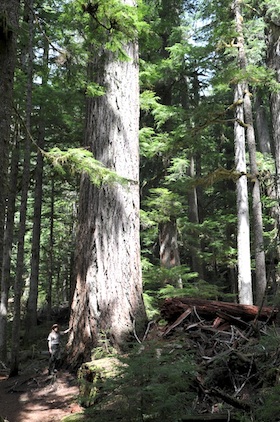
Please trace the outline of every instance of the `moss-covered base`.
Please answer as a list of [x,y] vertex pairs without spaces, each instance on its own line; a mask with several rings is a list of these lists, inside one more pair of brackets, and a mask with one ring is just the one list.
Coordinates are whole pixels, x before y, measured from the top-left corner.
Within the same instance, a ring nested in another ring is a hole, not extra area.
[[102,396],[102,387],[105,381],[109,378],[113,377],[116,373],[117,367],[121,364],[116,358],[110,357],[106,358],[98,359],[93,361],[84,363],[80,368],[78,372],[78,377],[80,390],[79,399],[81,405],[85,407],[93,406],[96,402],[100,400]]

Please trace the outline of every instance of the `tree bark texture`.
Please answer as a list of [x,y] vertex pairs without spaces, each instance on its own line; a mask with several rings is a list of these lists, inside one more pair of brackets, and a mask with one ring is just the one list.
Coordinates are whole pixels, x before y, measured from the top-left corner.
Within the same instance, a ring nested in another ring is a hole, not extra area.
[[24,160],[21,195],[20,212],[20,218],[18,236],[16,273],[14,285],[14,304],[13,315],[12,338],[11,363],[10,368],[10,376],[14,376],[18,375],[18,367],[20,330],[21,314],[21,301],[24,267],[24,249],[26,226],[27,203],[30,177],[30,136],[31,124],[32,102],[33,68],[33,0],[27,0],[25,4],[25,18],[28,24],[29,31],[28,48],[26,52],[27,60],[27,66],[26,70],[27,74],[26,101],[26,126],[25,141]]
[[17,184],[19,157],[19,147],[18,143],[19,135],[19,125],[16,125],[16,128],[14,136],[15,139],[10,162],[9,185],[9,190],[7,200],[6,221],[4,238],[3,261],[3,265],[1,283],[1,295],[0,328],[0,359],[5,363],[7,356],[7,321],[8,303],[9,291],[11,284],[11,260],[13,243],[14,221],[16,206]]
[[[253,301],[252,285],[251,268],[250,239],[249,213],[248,190],[246,172],[245,138],[245,128],[239,123],[244,121],[243,104],[238,104],[235,111],[236,119],[234,126],[235,152],[235,160],[236,170],[244,174],[236,181],[237,207],[237,231],[238,275],[238,295],[240,303],[251,305]],[[238,84],[235,89],[235,103],[239,102],[243,92],[242,85]]]
[[246,132],[248,148],[249,152],[251,173],[253,177],[252,184],[252,204],[253,226],[254,239],[255,261],[255,272],[256,276],[255,295],[255,303],[260,306],[264,298],[266,290],[266,270],[264,246],[263,230],[262,207],[260,188],[258,167],[257,166],[255,137],[254,130],[252,108],[250,97],[249,89],[247,84],[247,89],[244,98],[244,110],[245,122],[247,126]]
[[[280,19],[276,20],[276,19],[271,20],[268,16],[269,23],[268,24],[268,34],[267,38],[268,42],[267,55],[267,61],[268,65],[275,73],[276,82],[280,83]],[[280,196],[280,92],[276,91],[271,93],[270,103],[271,107],[272,127],[272,134],[274,143],[275,153],[276,174],[277,178],[277,182],[278,200]]]
[[[277,229],[277,235],[275,241],[277,245],[277,258],[279,263],[280,252],[279,241],[280,213],[280,140],[280,91],[275,91],[271,93],[270,99],[270,103],[272,126],[272,135],[274,147],[274,154],[276,173],[276,181],[275,185],[276,197],[276,205],[273,210],[275,218],[275,222]],[[267,28],[267,63],[270,69],[272,69],[275,73],[275,78],[278,83],[280,83],[280,18],[270,12],[268,7],[266,18],[268,23]],[[275,277],[275,281],[279,286],[280,278],[280,273],[279,266],[277,266]]]
[[140,264],[139,221],[139,166],[138,133],[139,106],[138,93],[138,55],[136,45],[132,43],[124,47],[131,60],[127,62],[119,61],[112,53],[103,50],[96,53],[90,71],[95,75],[95,81],[106,88],[106,94],[100,97],[89,98],[87,104],[87,121],[85,137],[85,145],[91,149],[95,158],[99,160],[107,167],[114,170],[120,175],[130,180],[127,186],[103,184],[100,188],[93,186],[86,176],[82,177],[80,192],[79,224],[75,259],[76,269],[76,285],[72,306],[72,314],[70,323],[73,329],[69,339],[69,352],[72,366],[90,357],[92,348],[101,344],[101,339],[106,339],[119,348],[135,328],[137,333],[146,318],[142,296],[142,284]]
[[265,107],[262,100],[262,95],[260,91],[255,89],[254,95],[254,99],[255,119],[257,136],[258,144],[259,149],[262,154],[271,154],[272,152],[271,141],[271,137],[269,129],[268,118],[266,114]]
[[177,226],[175,218],[171,218],[170,221],[163,223],[159,225],[159,233],[160,255],[160,259],[161,265],[165,268],[171,268],[180,265],[180,259],[178,247],[177,234]]
[[[254,244],[256,271],[255,270],[256,277],[255,296],[257,304],[261,305],[266,289],[266,272],[264,246],[263,233],[262,208],[259,179],[258,178],[258,169],[256,157],[256,150],[255,133],[253,123],[253,115],[248,82],[246,80],[241,84],[242,88],[242,95],[237,99],[241,102],[243,98],[244,120],[246,131],[246,136],[248,147],[251,173],[252,175],[252,208],[253,224]],[[243,18],[241,14],[240,0],[234,0],[234,6],[235,22],[237,34],[238,56],[238,65],[241,70],[246,70],[247,66],[247,61],[245,49],[245,43],[243,33]]]
[[[2,283],[8,282],[2,278],[2,269],[4,234],[5,215],[7,192],[7,182],[8,162],[10,135],[11,120],[13,111],[13,107],[12,103],[13,97],[13,92],[14,72],[16,60],[16,39],[19,16],[19,0],[2,0],[0,3],[0,90],[1,105],[0,110],[0,178],[1,185],[0,194],[0,260],[1,288],[0,319],[0,339],[4,334],[6,319],[6,312],[5,305],[6,301],[5,292],[5,287]],[[3,342],[0,342],[0,360],[2,355]]]
[[[41,224],[41,217],[43,194],[43,170],[44,162],[42,153],[40,149],[43,149],[45,142],[45,110],[44,101],[40,106],[40,118],[38,136],[38,143],[39,149],[37,152],[37,160],[35,174],[34,208],[33,215],[33,220],[32,243],[30,268],[31,266],[29,293],[27,305],[25,321],[26,331],[26,341],[30,335],[29,330],[37,325],[37,312],[38,292],[39,272],[40,250]],[[49,47],[48,41],[45,37],[44,44],[44,53],[43,58],[44,74],[42,80],[42,88],[46,87],[48,80],[48,69]]]
[[[195,273],[196,271],[201,279],[205,278],[204,277],[204,271],[203,266],[201,260],[199,256],[199,252],[201,252],[202,248],[201,239],[197,236],[190,236],[189,242],[189,246],[191,253],[191,268]],[[189,190],[187,194],[188,202],[188,211],[189,221],[194,224],[199,224],[200,222],[199,215],[198,196],[196,187],[194,187]],[[192,155],[189,159],[190,163],[188,171],[189,176],[193,178],[197,176],[196,168],[197,158]]]
[[[263,233],[262,208],[260,190],[260,186],[258,176],[258,170],[256,156],[256,150],[255,133],[253,123],[253,115],[248,82],[244,80],[243,87],[243,93],[239,100],[243,98],[244,118],[246,129],[246,136],[248,148],[251,173],[253,177],[252,196],[252,209],[253,225],[254,241],[255,261],[256,271],[255,269],[256,279],[255,294],[256,302],[259,306],[262,302],[266,288],[266,272]],[[240,0],[236,0],[234,4],[235,20],[237,33],[238,49],[238,62],[240,69],[246,70],[247,65],[247,61],[245,49],[245,43],[243,33],[243,18],[241,14]]]

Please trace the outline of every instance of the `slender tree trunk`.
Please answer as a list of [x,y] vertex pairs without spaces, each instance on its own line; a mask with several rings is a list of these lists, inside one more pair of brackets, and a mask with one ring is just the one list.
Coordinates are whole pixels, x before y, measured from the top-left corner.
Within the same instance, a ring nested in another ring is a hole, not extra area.
[[11,266],[11,256],[13,243],[14,223],[15,208],[17,189],[18,163],[19,161],[19,147],[18,143],[19,135],[19,127],[17,124],[14,136],[15,140],[13,148],[10,166],[9,183],[9,189],[7,201],[7,211],[5,232],[4,239],[3,264],[3,268],[1,284],[1,301],[0,324],[0,360],[5,361],[7,356],[7,322],[8,300],[8,296],[11,283],[11,276],[10,272]]
[[256,152],[256,147],[253,123],[253,118],[252,109],[249,90],[247,89],[244,98],[244,110],[245,122],[247,127],[246,131],[249,153],[251,174],[253,178],[252,197],[252,209],[253,221],[254,235],[255,255],[256,275],[255,298],[256,304],[260,306],[263,301],[266,289],[266,271],[264,247],[263,230],[262,207],[259,178],[258,179],[259,174],[257,165]]
[[[102,161],[105,166],[113,169],[120,175],[130,180],[128,186],[115,185],[109,186],[104,184],[99,189],[91,184],[87,176],[82,177],[80,193],[79,224],[75,259],[76,265],[76,286],[73,300],[70,324],[73,328],[69,341],[69,361],[73,367],[91,356],[92,347],[102,344],[101,339],[105,337],[116,347],[121,347],[130,334],[141,333],[146,316],[143,304],[140,259],[139,220],[139,162],[138,139],[139,110],[138,87],[138,54],[136,44],[131,42],[124,47],[130,61],[119,61],[113,54],[103,49],[95,51],[93,64],[88,68],[91,75],[95,74],[97,83],[106,87],[106,92],[102,97],[88,98],[87,107],[87,123],[84,143],[90,147],[96,159]],[[131,0],[122,3],[133,5]]]
[[[246,135],[248,146],[253,187],[252,188],[252,207],[255,253],[256,275],[256,285],[255,292],[256,302],[259,306],[263,300],[266,288],[266,272],[263,233],[262,208],[259,182],[258,177],[258,170],[256,156],[256,146],[254,129],[252,108],[248,83],[245,81],[242,85],[243,90],[242,95],[239,99],[240,101],[243,97],[244,119],[246,130]],[[240,0],[235,0],[234,5],[235,21],[237,33],[238,51],[238,62],[240,69],[246,70],[247,64],[245,49],[245,44],[243,34],[243,20],[240,9]]]
[[[177,226],[175,218],[171,218],[169,222],[165,222],[159,225],[159,235],[160,257],[160,262],[162,267],[169,269],[180,265],[180,258],[178,246],[177,233]],[[180,278],[177,282],[177,287],[182,288],[182,282]]]
[[1,285],[0,320],[0,353],[0,359],[4,360],[6,353],[6,347],[5,343],[6,335],[6,312],[7,290],[7,284],[9,281],[4,278],[3,271],[3,256],[4,234],[5,217],[7,193],[7,184],[8,164],[10,133],[13,105],[12,107],[13,95],[13,90],[14,72],[16,60],[16,38],[19,16],[19,0],[2,0],[0,3],[0,91],[1,104],[0,111],[0,178],[1,185],[0,194],[0,263]]
[[236,84],[234,101],[236,104],[236,120],[234,126],[235,152],[235,162],[236,170],[244,174],[236,181],[237,203],[237,242],[238,264],[238,291],[239,303],[251,305],[253,301],[251,267],[250,240],[249,211],[248,194],[246,171],[245,135],[245,129],[241,124],[244,120],[243,105],[239,98],[243,98],[243,86],[240,84]]
[[24,263],[24,249],[26,225],[27,202],[29,186],[30,172],[30,139],[31,123],[32,101],[33,66],[33,0],[28,0],[26,3],[26,18],[28,19],[29,31],[28,56],[27,71],[27,83],[26,106],[26,131],[24,157],[24,165],[23,172],[20,211],[20,217],[17,250],[17,264],[15,281],[14,286],[14,307],[12,333],[12,346],[10,372],[10,377],[18,375],[19,363],[18,359],[19,355],[20,327],[21,317],[21,301],[23,281]]
[[[280,269],[279,265],[280,259],[280,249],[279,245],[280,227],[280,152],[280,91],[271,92],[270,100],[270,104],[272,124],[272,135],[274,147],[274,154],[276,174],[275,192],[276,198],[276,205],[273,210],[275,221],[275,225],[277,229],[277,234],[275,240],[276,261],[278,261],[278,266],[276,266],[275,277],[275,282],[279,287],[280,281]],[[267,61],[269,68],[275,72],[275,77],[277,82],[280,83],[280,60],[279,56],[280,46],[280,21],[278,16],[270,13],[268,19],[267,40]]]
[[268,121],[263,103],[260,92],[257,89],[254,94],[254,102],[255,116],[256,130],[259,149],[262,154],[272,154],[271,142],[271,138],[268,123]]
[[[190,243],[192,270],[198,273],[200,279],[204,279],[204,272],[202,263],[200,258],[198,252],[200,252],[202,248],[200,239],[197,240],[197,236],[193,236],[196,242],[193,246],[192,241],[188,242]],[[194,187],[188,191],[188,200],[189,214],[188,212],[190,222],[195,224],[199,224],[198,198],[197,197],[197,189],[198,188]],[[191,156],[190,161],[189,176],[193,178],[196,176],[195,165],[195,160],[193,156]]]
[[50,223],[49,242],[49,246],[48,273],[48,284],[46,301],[47,303],[47,316],[49,320],[51,316],[52,302],[53,279],[54,269],[54,210],[55,190],[54,177],[52,177],[51,180],[51,195],[50,218]]
[[[30,330],[37,325],[37,313],[38,291],[39,271],[40,249],[41,221],[41,217],[43,190],[43,157],[41,150],[37,150],[37,161],[35,173],[34,207],[33,220],[32,246],[31,253],[31,268],[29,292],[25,322],[25,340],[31,339],[29,331]],[[38,138],[38,147],[43,150],[45,142],[45,107],[43,102],[40,107],[40,118]],[[47,85],[48,79],[48,69],[49,47],[48,41],[45,37],[44,44],[44,55],[43,59],[44,73],[42,80],[42,90]]]

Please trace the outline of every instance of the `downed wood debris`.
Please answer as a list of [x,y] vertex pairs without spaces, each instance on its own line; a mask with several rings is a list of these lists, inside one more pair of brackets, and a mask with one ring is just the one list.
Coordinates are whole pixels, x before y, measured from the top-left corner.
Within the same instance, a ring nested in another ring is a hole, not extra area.
[[[280,353],[268,349],[259,344],[260,337],[269,335],[274,330],[278,309],[271,307],[260,307],[225,302],[182,297],[167,298],[161,306],[161,315],[167,323],[162,332],[162,338],[170,342],[183,342],[184,348],[190,351],[198,367],[196,382],[198,398],[196,410],[201,416],[197,415],[198,420],[226,420],[224,412],[229,411],[233,417],[227,420],[234,420],[233,413],[238,412],[244,412],[248,415],[252,413],[262,388],[278,383],[277,371],[272,369],[280,364]],[[269,375],[272,375],[272,382]]]
[[258,306],[250,305],[243,305],[234,303],[201,299],[191,298],[184,298],[186,297],[179,298],[175,298],[169,298],[165,300],[161,308],[161,313],[164,319],[169,322],[173,322],[184,312],[188,310],[192,311],[195,309],[200,316],[208,320],[221,315],[226,315],[241,319],[241,320],[246,322],[255,320],[271,322],[277,317],[278,309],[271,307],[263,307],[259,308]]

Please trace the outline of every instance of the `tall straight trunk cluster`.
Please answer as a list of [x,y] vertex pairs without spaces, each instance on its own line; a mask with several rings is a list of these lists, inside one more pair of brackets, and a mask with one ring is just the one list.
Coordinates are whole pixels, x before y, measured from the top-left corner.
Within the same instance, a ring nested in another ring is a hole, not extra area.
[[6,344],[5,346],[6,332],[7,300],[7,286],[8,280],[2,274],[2,268],[4,237],[5,214],[6,208],[6,201],[8,193],[7,188],[8,157],[10,145],[10,135],[11,119],[13,112],[13,83],[16,60],[16,40],[19,16],[19,0],[4,0],[0,2],[0,96],[1,100],[0,115],[0,180],[1,184],[0,195],[0,263],[1,285],[0,320],[0,359],[6,355]]
[[[250,180],[252,184],[252,205],[254,246],[256,271],[255,300],[257,304],[261,305],[266,289],[266,276],[264,246],[263,235],[262,208],[256,156],[256,146],[253,119],[252,107],[248,82],[245,80],[239,83],[236,89],[236,94],[235,102],[238,108],[243,108],[244,118],[240,119],[237,115],[235,125],[241,125],[240,131],[243,137],[245,132],[248,147],[251,175]],[[248,273],[249,260],[249,226],[246,230],[246,235],[242,235],[241,228],[240,218],[242,218],[244,208],[249,206],[244,204],[249,201],[245,197],[243,204],[237,202],[239,219],[238,228],[238,256],[239,278],[239,299],[241,303],[248,304],[252,304],[252,296],[249,292],[251,281],[251,277]],[[238,63],[241,70],[245,71],[247,66],[247,62],[245,50],[245,43],[243,33],[243,19],[240,6],[240,0],[235,0],[233,6],[237,35]],[[244,194],[241,187],[237,185],[238,197],[247,196],[247,189],[244,185]],[[241,255],[243,247],[242,242],[248,245],[246,255]],[[240,277],[245,267],[247,275]],[[244,148],[243,155],[245,154],[245,142],[242,142],[242,148]],[[246,168],[243,168],[241,172],[246,173]],[[247,286],[244,292],[242,285]],[[249,220],[244,224],[249,225]],[[245,178],[242,175],[240,179]],[[245,219],[248,220],[248,215]]]
[[31,128],[32,99],[33,87],[33,32],[34,28],[33,5],[33,0],[28,0],[25,4],[25,19],[28,25],[28,40],[26,54],[27,59],[26,64],[26,73],[27,77],[26,88],[26,121],[25,142],[23,172],[21,192],[20,213],[20,217],[17,248],[17,260],[16,273],[14,285],[14,305],[13,314],[12,337],[12,346],[10,372],[10,376],[15,376],[18,374],[19,366],[19,347],[20,333],[21,311],[21,302],[23,282],[24,264],[24,249],[26,228],[27,210],[27,205],[30,177],[30,164],[31,142],[30,138]]
[[[275,238],[276,250],[275,257],[278,262],[280,262],[279,230],[280,224],[280,90],[270,93],[270,105],[272,128],[272,135],[274,151],[276,175],[275,192],[276,204],[273,208],[273,214],[275,222],[276,234]],[[266,18],[267,22],[267,63],[269,68],[274,71],[276,82],[280,83],[280,17],[270,12],[268,7]],[[279,264],[276,270],[275,282],[276,286],[279,286],[280,278]]]

